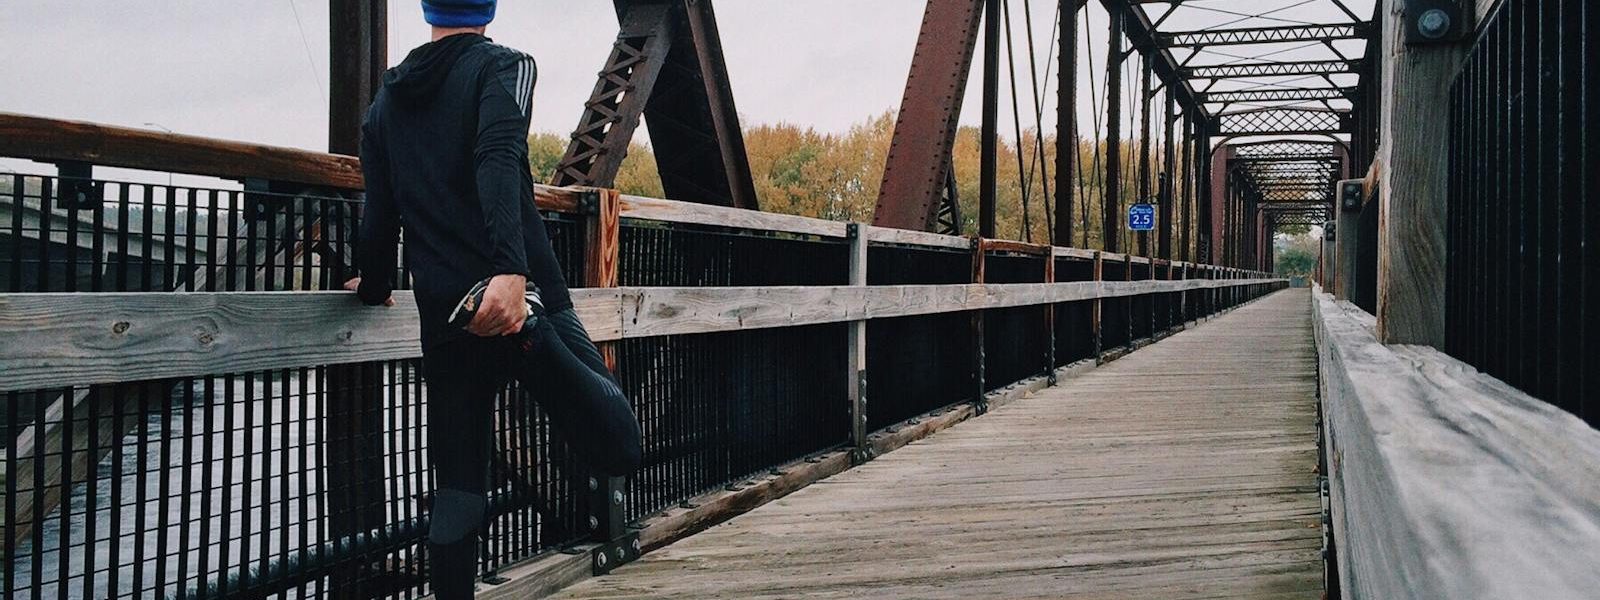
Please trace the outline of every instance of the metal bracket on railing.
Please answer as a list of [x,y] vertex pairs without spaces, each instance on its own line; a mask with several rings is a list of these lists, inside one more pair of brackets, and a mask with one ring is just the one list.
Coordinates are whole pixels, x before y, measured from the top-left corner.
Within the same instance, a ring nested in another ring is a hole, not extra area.
[[578,195],[577,209],[579,214],[592,216],[600,214],[600,203],[601,199],[599,190],[588,189],[581,191]]
[[58,178],[56,193],[57,207],[69,210],[82,210],[98,208],[104,201],[104,183],[93,181],[93,164],[76,161],[64,161],[57,164]]
[[859,466],[868,462],[875,458],[876,454],[870,445],[865,447],[851,449],[850,454],[850,458],[852,466]]
[[638,531],[629,529],[625,532],[622,537],[602,543],[591,551],[591,568],[594,575],[605,575],[620,566],[638,559],[642,553],[642,548]]
[[589,525],[592,531],[591,539],[600,545],[592,551],[592,570],[594,575],[603,575],[621,565],[636,559],[642,554],[637,532],[626,526],[624,508],[625,479],[618,477],[601,478],[592,476],[587,481],[591,493]]
[[989,401],[985,398],[980,398],[971,403],[974,411],[974,416],[981,416],[986,414],[989,409]]
[[268,180],[257,178],[247,178],[243,180],[245,207],[245,213],[247,218],[260,221],[270,219],[278,209],[291,206],[299,190],[285,189],[287,187]]

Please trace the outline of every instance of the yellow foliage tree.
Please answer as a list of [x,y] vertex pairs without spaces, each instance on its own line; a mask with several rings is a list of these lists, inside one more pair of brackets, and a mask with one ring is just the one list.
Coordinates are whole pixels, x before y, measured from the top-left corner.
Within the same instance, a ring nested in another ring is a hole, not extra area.
[[[756,193],[763,211],[843,221],[870,222],[877,202],[886,155],[892,139],[895,117],[892,111],[869,117],[842,134],[826,133],[788,123],[765,124],[746,127],[744,137]],[[1037,130],[1024,131],[1020,145],[1002,138],[999,143],[996,214],[996,237],[1041,242],[1050,240],[1053,222],[1054,173],[1057,148],[1055,136],[1045,136],[1040,150]],[[1081,140],[1077,145],[1079,172],[1072,177],[1075,199],[1073,240],[1055,240],[1055,244],[1103,248],[1104,158],[1110,149],[1103,140]],[[981,132],[969,126],[957,130],[953,160],[963,218],[963,234],[977,233]],[[653,150],[646,144],[632,143],[614,184],[623,193],[654,197],[664,197]],[[530,166],[538,179],[548,181],[567,146],[568,138],[548,132],[530,135]],[[1122,143],[1123,189],[1113,208],[1119,215],[1138,199],[1137,139]],[[1121,230],[1118,241],[1122,250],[1133,250],[1134,237]],[[1163,169],[1157,164],[1152,170],[1150,188],[1155,193],[1155,172]],[[1152,160],[1159,164],[1162,154],[1154,148]]]

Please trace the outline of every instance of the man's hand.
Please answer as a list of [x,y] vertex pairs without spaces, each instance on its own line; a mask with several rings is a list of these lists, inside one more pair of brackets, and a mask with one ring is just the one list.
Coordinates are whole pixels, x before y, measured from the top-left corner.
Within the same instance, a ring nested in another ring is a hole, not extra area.
[[[345,290],[353,292],[357,291],[361,282],[361,277],[355,277],[345,282],[343,286]],[[381,303],[385,306],[391,307],[395,305],[395,301],[392,294]]]
[[469,332],[482,337],[513,335],[521,331],[527,316],[527,311],[525,298],[526,279],[523,275],[503,274],[492,278],[484,294],[484,298],[473,319],[466,328]]

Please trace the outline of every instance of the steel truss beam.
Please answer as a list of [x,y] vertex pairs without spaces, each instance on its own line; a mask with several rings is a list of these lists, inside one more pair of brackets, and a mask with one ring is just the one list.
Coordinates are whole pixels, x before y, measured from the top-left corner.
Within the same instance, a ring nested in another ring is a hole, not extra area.
[[1370,27],[1366,24],[1344,24],[1339,25],[1286,26],[1280,27],[1247,28],[1164,33],[1156,33],[1155,40],[1160,46],[1170,47],[1218,46],[1286,42],[1329,41],[1365,38]]
[[587,185],[607,187],[612,186],[642,116],[646,116],[665,194],[668,198],[749,209],[757,208],[755,192],[710,0],[649,2],[642,0],[615,0],[620,23],[619,33],[570,143],[551,181],[557,185]]
[[[951,178],[950,161],[967,80],[975,50],[984,0],[928,0],[885,167],[874,217],[875,225],[918,230],[931,230],[938,226],[941,211],[954,221],[960,213],[954,195],[946,192]],[[941,208],[945,197],[950,198],[948,209]]]
[[1202,92],[1197,95],[1202,103],[1220,103],[1243,102],[1325,100],[1352,100],[1356,92],[1354,88],[1306,88],[1304,89],[1279,89]]
[[1358,73],[1362,71],[1364,59],[1343,60],[1292,61],[1278,62],[1185,67],[1179,68],[1179,74],[1186,79],[1222,79],[1248,77],[1308,75],[1326,75],[1348,73]]
[[1346,133],[1345,113],[1323,109],[1296,108],[1284,107],[1227,113],[1216,116],[1214,134],[1232,136],[1261,135],[1330,134]]

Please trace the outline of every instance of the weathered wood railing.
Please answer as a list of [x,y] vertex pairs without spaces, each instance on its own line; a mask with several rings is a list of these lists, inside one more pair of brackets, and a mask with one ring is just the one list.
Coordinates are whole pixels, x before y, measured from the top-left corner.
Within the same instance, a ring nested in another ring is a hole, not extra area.
[[[6,467],[31,476],[6,480],[6,581],[11,591],[78,589],[85,596],[260,595],[295,589],[368,597],[403,594],[420,586],[417,525],[426,514],[427,477],[414,305],[404,290],[395,308],[367,308],[335,287],[357,207],[305,210],[304,201],[360,188],[354,158],[190,139],[0,114],[0,145],[9,156],[81,163],[66,180],[18,176],[3,204],[35,206],[39,226],[14,228],[15,245],[53,249],[78,238],[144,236],[145,259],[162,254],[151,237],[206,250],[169,260],[170,280],[138,288],[96,283],[90,293],[59,293],[48,267],[30,284],[0,294],[0,387],[12,435],[30,423],[17,406],[43,390],[69,391],[60,417],[36,404],[33,420],[62,430],[50,443],[9,436]],[[646,430],[646,466],[627,485],[586,480],[516,389],[498,415],[497,509],[484,566],[487,573],[544,551],[585,541],[582,572],[615,551],[626,559],[974,413],[1018,378],[1042,385],[1068,366],[1092,365],[1287,284],[1264,274],[1077,249],[972,239],[622,195],[611,191],[540,187],[535,191],[566,267],[583,321],[614,362]],[[89,163],[248,179],[245,197],[187,194],[190,208],[147,192],[144,227],[129,226],[126,195],[85,203],[67,202],[61,190],[114,190],[81,174]],[[48,541],[32,504],[62,498],[74,481],[91,511],[55,511]],[[137,513],[136,537],[71,534]],[[306,169],[263,170],[256,157],[291,156]],[[254,229],[272,209],[283,218],[280,234]],[[199,213],[213,219],[211,228],[172,226]],[[111,565],[95,565],[95,553],[109,549]],[[156,547],[131,543],[159,532]],[[351,364],[372,365],[367,371],[345,374]],[[90,466],[111,462],[109,476]],[[226,278],[188,274],[238,272]]]
[[1594,558],[1600,555],[1600,433],[1575,416],[1536,399],[1433,348],[1422,346],[1380,344],[1374,334],[1375,318],[1349,302],[1337,301],[1319,287],[1314,292],[1315,329],[1319,358],[1332,524],[1339,590],[1346,599],[1509,598],[1590,599],[1600,584]]

